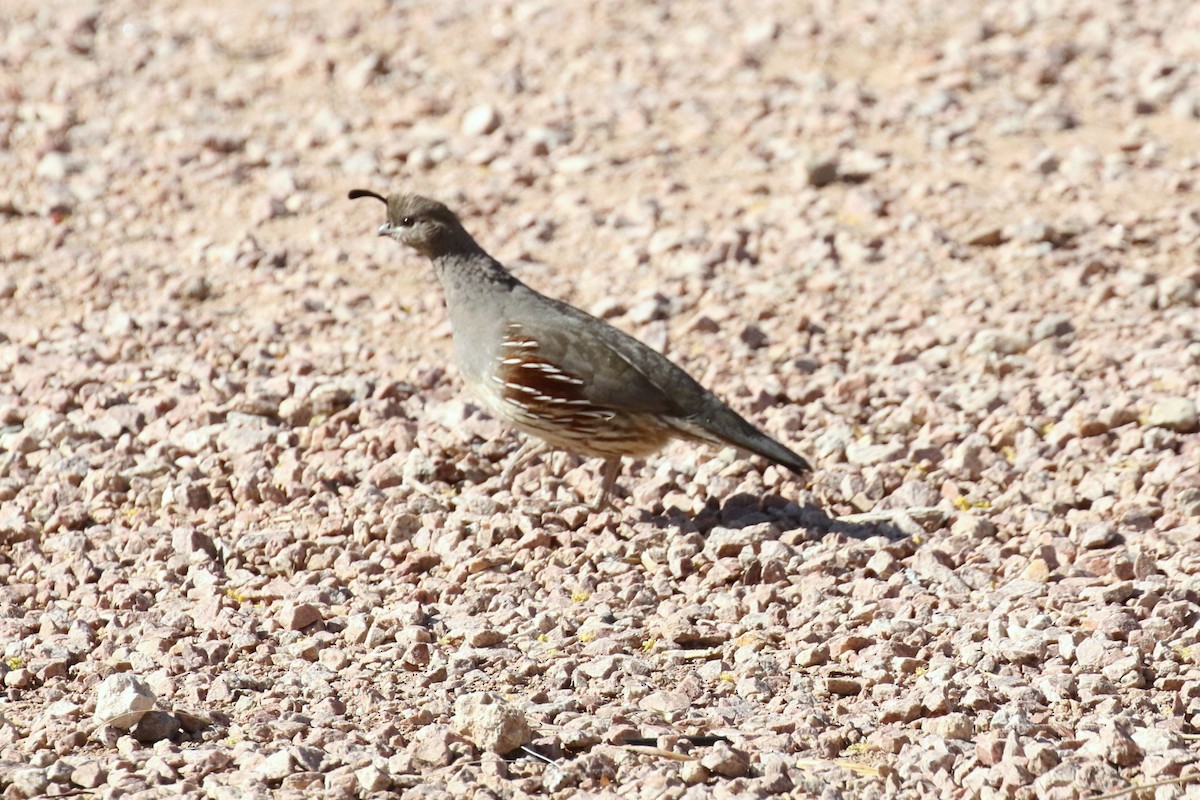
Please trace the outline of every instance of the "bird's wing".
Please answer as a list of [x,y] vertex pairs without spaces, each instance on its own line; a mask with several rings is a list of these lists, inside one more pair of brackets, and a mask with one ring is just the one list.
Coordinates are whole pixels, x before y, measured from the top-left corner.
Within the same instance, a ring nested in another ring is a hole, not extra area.
[[748,422],[666,357],[619,330],[572,306],[547,298],[548,305],[538,304],[539,314],[509,319],[509,333],[503,349],[510,363],[500,360],[505,387],[529,397],[512,396],[527,403],[548,404],[548,408],[587,414],[617,411],[652,413],[673,417],[680,433],[700,441],[730,445],[752,452],[801,473],[811,469],[807,461]]
[[[550,311],[529,319],[513,319],[510,323],[510,336],[536,343],[536,351],[530,348],[530,354],[560,370],[564,375],[579,379],[580,383],[572,385],[570,391],[599,408],[677,415],[708,393],[685,372],[665,357],[634,338],[580,310],[547,297]],[[589,331],[589,335],[580,335],[581,327]],[[568,388],[561,382],[560,392]]]

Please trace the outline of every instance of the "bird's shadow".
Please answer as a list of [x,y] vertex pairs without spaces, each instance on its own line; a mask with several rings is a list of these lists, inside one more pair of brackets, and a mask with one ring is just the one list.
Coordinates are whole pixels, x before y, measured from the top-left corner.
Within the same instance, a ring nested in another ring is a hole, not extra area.
[[881,536],[894,541],[902,539],[910,535],[889,521],[855,521],[832,516],[816,503],[815,498],[804,505],[775,494],[757,495],[739,492],[720,501],[712,500],[699,513],[690,513],[672,506],[659,513],[643,511],[639,520],[664,528],[677,528],[681,523],[694,528],[704,536],[717,527],[742,528],[769,522],[777,527],[782,535],[792,531],[803,531],[807,534],[804,538],[814,540],[830,534],[840,534],[851,538],[863,540]]

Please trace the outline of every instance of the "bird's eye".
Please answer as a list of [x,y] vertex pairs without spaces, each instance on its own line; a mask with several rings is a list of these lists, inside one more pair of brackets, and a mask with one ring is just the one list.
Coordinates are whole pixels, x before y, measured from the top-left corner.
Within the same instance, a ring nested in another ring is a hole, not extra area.
[[413,219],[408,216],[404,216],[400,221],[400,225],[403,227],[410,227],[413,223]]

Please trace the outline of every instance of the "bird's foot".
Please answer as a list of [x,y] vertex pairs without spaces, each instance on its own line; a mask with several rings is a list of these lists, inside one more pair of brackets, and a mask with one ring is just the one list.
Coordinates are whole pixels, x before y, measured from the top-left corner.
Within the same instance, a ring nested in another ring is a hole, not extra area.
[[499,480],[501,487],[511,491],[517,475],[522,467],[534,458],[550,450],[550,446],[540,440],[530,438],[526,440],[510,458],[508,463],[502,472]]

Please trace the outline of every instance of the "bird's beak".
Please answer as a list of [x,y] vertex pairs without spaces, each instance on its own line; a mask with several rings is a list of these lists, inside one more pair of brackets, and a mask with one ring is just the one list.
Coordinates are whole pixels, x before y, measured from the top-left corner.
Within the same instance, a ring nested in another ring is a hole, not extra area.
[[378,228],[378,235],[383,236],[389,236],[393,231],[393,227],[390,222],[386,222]]

